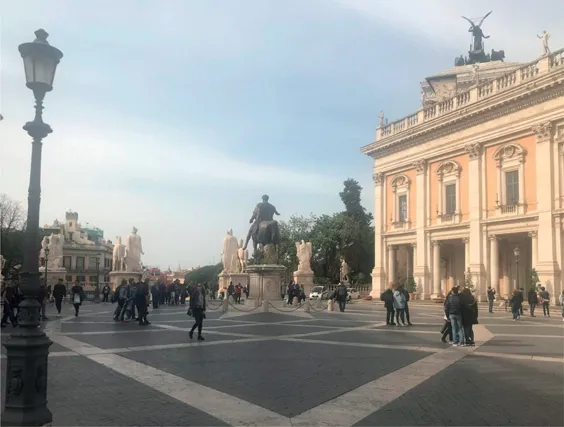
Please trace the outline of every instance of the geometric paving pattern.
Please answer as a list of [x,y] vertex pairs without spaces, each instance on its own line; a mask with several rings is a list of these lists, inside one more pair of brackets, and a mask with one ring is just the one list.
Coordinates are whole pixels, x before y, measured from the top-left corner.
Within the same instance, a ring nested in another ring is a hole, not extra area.
[[[475,329],[476,347],[453,348],[440,342],[441,306],[421,303],[409,305],[414,327],[402,328],[384,326],[383,304],[358,302],[347,306],[346,312],[292,312],[270,309],[270,313],[231,310],[226,316],[210,310],[204,324],[205,342],[190,341],[188,331],[192,324],[184,306],[158,308],[150,313],[151,326],[112,322],[113,305],[85,305],[77,319],[66,306],[64,317],[47,322],[45,329],[53,341],[49,361],[48,399],[55,426],[128,425],[272,425],[335,426],[372,425],[564,425],[562,406],[564,385],[564,326],[559,315],[549,319],[541,317],[512,322],[509,313],[501,312],[490,314],[480,306],[480,324]],[[2,391],[5,386],[5,350],[2,346]],[[2,343],[7,337],[8,327],[2,330]]]

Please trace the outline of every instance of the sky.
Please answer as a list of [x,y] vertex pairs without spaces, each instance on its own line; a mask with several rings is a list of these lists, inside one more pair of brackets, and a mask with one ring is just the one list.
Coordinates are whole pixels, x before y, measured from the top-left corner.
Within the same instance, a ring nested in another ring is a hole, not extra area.
[[452,67],[454,58],[467,51],[471,39],[463,15],[474,19],[494,10],[481,27],[487,36],[486,49],[505,49],[506,61],[531,61],[541,54],[541,45],[536,35],[547,29],[552,50],[564,47],[564,3],[560,0],[475,0],[471,2],[460,0],[119,0],[0,0],[0,112],[5,118],[0,124],[0,191],[25,204],[29,179],[31,139],[20,127],[33,117],[33,95],[26,87],[18,44],[34,40],[33,32],[41,27],[50,33],[49,42],[64,52],[52,91],[46,96],[44,119],[55,131],[43,141],[41,224],[50,224],[70,209],[79,213],[79,222],[103,228],[106,238],[125,237],[134,225],[143,239],[145,265],[186,268],[220,261],[222,240],[229,228],[237,238],[245,238],[253,208],[265,192],[286,221],[291,215],[328,214],[344,209],[338,194],[345,179],[356,178],[363,187],[363,205],[373,211],[372,160],[360,153],[360,147],[373,142],[381,109],[391,122],[419,109],[419,85],[424,78]]

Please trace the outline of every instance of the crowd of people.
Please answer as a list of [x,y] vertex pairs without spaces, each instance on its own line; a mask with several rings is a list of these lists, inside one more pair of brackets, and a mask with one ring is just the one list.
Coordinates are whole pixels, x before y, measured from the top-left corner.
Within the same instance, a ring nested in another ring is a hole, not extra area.
[[391,326],[412,326],[410,318],[409,305],[410,297],[409,293],[405,288],[403,284],[396,284],[390,283],[388,289],[381,294],[380,298],[384,303],[386,310],[386,325]]
[[[240,304],[241,302],[242,295],[245,295],[245,298],[248,299],[250,293],[248,285],[241,285],[239,282],[236,286],[230,281],[229,285],[218,290],[218,296],[221,301],[226,297],[232,299],[235,303]],[[210,296],[214,295],[210,292]]]

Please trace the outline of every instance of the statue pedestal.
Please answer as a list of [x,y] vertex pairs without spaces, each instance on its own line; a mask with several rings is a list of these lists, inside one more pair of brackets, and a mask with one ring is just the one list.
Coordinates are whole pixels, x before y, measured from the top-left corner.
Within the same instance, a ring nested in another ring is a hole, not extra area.
[[113,271],[109,273],[112,292],[118,287],[124,278],[127,282],[131,277],[137,282],[141,280],[143,273],[141,272],[135,272],[117,271]]
[[301,271],[299,270],[294,272],[293,277],[295,283],[299,285],[303,285],[306,297],[308,298],[312,288],[314,285],[314,274],[312,270],[306,271]]
[[234,284],[232,285],[237,286],[239,284],[244,287],[244,286],[249,285],[249,274],[245,273],[230,273],[229,276],[229,280]]
[[[59,268],[47,268],[47,278],[46,285],[50,285],[53,287],[57,283],[59,279],[66,280],[66,270],[63,266]],[[39,271],[44,279],[45,276],[45,267],[39,267]]]
[[284,266],[272,264],[260,264],[258,265],[251,265],[247,268],[250,284],[250,289],[255,298],[260,298],[264,301],[280,301],[280,291],[286,269]]
[[229,274],[223,271],[218,275],[218,280],[219,290],[223,289],[223,288],[227,289],[229,285],[230,281],[230,279]]

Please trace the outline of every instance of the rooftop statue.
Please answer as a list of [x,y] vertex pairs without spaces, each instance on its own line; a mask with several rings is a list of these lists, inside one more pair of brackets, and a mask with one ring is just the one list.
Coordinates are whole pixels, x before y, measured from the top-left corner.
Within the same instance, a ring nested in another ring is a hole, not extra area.
[[484,21],[492,12],[491,10],[483,17],[477,25],[471,20],[469,18],[462,16],[462,18],[468,21],[471,25],[468,31],[472,33],[473,41],[472,52],[476,52],[483,51],[484,48],[483,43],[483,39],[489,38],[489,36],[485,36],[482,31],[481,26]]

